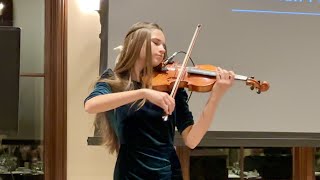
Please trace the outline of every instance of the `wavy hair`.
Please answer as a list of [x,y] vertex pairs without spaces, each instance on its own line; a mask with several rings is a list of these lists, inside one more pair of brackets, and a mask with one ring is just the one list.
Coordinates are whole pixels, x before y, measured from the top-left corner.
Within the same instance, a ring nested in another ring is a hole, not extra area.
[[[138,22],[132,26],[126,35],[124,41],[123,46],[121,46],[121,50],[116,60],[117,62],[114,69],[114,76],[110,78],[100,78],[97,82],[105,82],[109,84],[111,88],[112,92],[119,92],[133,90],[135,89],[132,79],[131,75],[134,70],[134,66],[137,60],[140,56],[141,49],[144,47],[144,43],[146,44],[145,48],[145,65],[139,77],[143,88],[152,88],[152,78],[153,70],[152,63],[151,40],[151,34],[153,30],[159,30],[163,31],[160,26],[154,23],[142,22]],[[118,138],[109,120],[104,112],[96,114],[95,123],[96,128],[98,128],[103,138],[103,144],[109,149],[109,153],[113,154],[115,151],[118,152],[120,146]],[[140,109],[146,101],[144,98],[143,100],[139,101],[138,106]]]

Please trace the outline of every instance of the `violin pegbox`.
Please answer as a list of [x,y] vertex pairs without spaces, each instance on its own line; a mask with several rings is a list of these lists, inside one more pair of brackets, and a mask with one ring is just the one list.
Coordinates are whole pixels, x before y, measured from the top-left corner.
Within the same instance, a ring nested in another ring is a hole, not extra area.
[[270,87],[268,82],[264,81],[262,82],[259,80],[254,79],[253,75],[252,77],[248,78],[246,81],[246,85],[250,86],[251,91],[252,90],[256,89],[258,94],[261,94],[259,93],[264,92],[268,90],[269,88]]

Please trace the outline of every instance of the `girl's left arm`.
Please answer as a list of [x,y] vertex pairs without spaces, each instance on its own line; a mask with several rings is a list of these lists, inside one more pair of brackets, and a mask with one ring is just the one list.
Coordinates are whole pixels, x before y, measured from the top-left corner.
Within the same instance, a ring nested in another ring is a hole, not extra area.
[[194,149],[200,142],[208,130],[214,118],[218,105],[220,101],[223,96],[232,85],[234,80],[235,75],[233,71],[228,71],[218,68],[218,73],[217,80],[214,85],[211,92],[211,95],[208,100],[201,114],[195,124],[193,125],[188,126],[187,128],[183,130],[182,135],[183,139],[185,143],[189,148]]

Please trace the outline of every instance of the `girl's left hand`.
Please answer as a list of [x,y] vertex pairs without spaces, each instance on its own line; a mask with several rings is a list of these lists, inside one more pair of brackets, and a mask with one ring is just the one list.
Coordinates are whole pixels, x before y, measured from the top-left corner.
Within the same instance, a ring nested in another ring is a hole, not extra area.
[[219,67],[217,67],[217,72],[216,81],[212,89],[212,91],[219,91],[224,93],[225,92],[233,85],[235,74],[233,71],[228,71]]

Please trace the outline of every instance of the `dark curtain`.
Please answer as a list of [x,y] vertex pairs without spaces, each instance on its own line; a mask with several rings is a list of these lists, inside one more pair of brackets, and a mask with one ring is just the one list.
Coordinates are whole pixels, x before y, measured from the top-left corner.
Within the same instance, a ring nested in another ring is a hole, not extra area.
[[101,32],[99,36],[101,40],[100,51],[100,60],[99,73],[100,75],[107,69],[108,65],[108,33],[109,7],[109,0],[101,0],[100,3],[100,9],[99,11],[101,28]]

